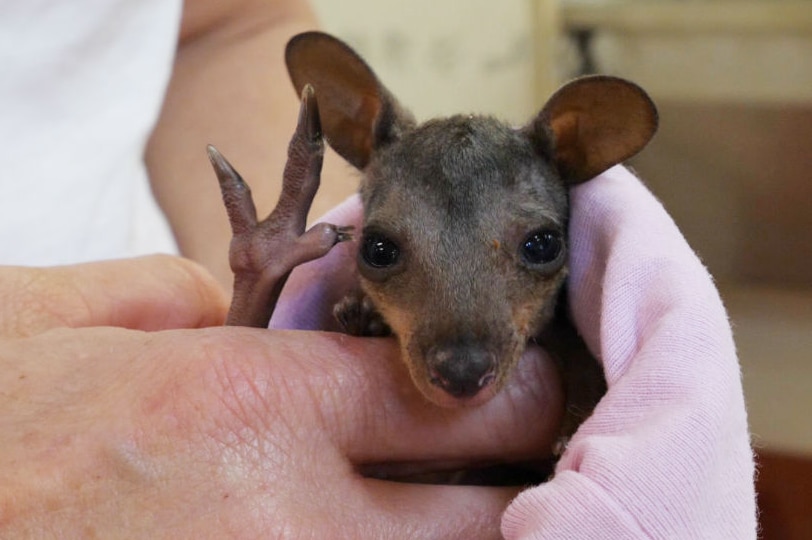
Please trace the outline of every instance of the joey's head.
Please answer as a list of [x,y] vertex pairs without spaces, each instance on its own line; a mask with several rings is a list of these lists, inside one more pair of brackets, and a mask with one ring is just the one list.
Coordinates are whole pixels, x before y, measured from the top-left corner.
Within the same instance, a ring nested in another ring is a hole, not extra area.
[[557,297],[567,273],[567,190],[571,186],[589,179],[642,150],[657,128],[656,109],[644,91],[632,83],[612,77],[579,78],[561,88],[526,126],[517,129],[487,116],[456,116],[417,124],[384,87],[364,61],[345,44],[327,34],[312,32],[293,37],[286,51],[288,67],[297,90],[311,83],[318,99],[325,136],[335,150],[363,173],[361,192],[365,213],[357,260],[362,287],[397,336],[414,383],[429,400],[444,406],[472,405],[486,401],[500,390],[527,345],[552,317]]

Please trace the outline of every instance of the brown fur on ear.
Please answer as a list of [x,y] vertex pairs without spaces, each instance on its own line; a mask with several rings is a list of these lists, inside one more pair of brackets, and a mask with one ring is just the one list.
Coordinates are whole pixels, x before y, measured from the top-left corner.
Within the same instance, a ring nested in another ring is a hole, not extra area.
[[658,114],[654,103],[645,91],[635,84],[623,79],[607,76],[589,76],[574,80],[560,88],[550,99],[529,127],[533,137],[541,146],[540,150],[555,163],[563,180],[570,185],[589,180],[614,165],[622,162],[639,152],[652,138],[658,127]]
[[400,107],[392,95],[379,81],[371,69],[358,54],[343,42],[327,34],[313,31],[296,35],[287,44],[285,58],[289,73],[297,93],[301,93],[304,86],[309,83],[314,87],[320,110],[323,129],[326,139],[337,152],[358,169],[362,169],[367,165],[374,150],[387,144],[398,137],[403,129],[414,125],[413,117]]

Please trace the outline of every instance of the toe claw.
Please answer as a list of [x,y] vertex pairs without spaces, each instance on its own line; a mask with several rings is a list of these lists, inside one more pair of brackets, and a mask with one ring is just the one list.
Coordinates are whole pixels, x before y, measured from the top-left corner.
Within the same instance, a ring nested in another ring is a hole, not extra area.
[[336,236],[336,243],[339,243],[348,241],[352,241],[354,237],[354,226],[335,226]]
[[322,139],[322,129],[319,111],[314,89],[311,84],[306,84],[303,89],[301,97],[301,104],[299,116],[299,122],[300,130],[304,123],[304,132],[308,140],[316,142]]

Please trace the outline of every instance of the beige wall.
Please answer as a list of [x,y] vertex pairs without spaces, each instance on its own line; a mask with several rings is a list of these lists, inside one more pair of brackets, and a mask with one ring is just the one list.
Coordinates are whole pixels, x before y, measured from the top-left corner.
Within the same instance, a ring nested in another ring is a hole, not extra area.
[[497,2],[489,0],[415,0],[405,1],[383,0],[312,0],[324,28],[349,42],[367,59],[387,87],[420,118],[464,112],[485,112],[516,122],[524,121],[534,109],[533,76],[532,19],[528,15],[531,4],[523,0],[504,0]]

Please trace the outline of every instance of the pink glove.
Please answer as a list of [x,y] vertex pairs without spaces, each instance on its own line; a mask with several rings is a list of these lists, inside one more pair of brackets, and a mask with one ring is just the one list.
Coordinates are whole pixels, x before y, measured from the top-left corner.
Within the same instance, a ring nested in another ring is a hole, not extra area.
[[756,537],[754,469],[738,362],[726,313],[711,278],[659,203],[634,175],[618,165],[572,192],[570,301],[575,321],[590,348],[603,362],[609,390],[592,415],[575,433],[550,482],[525,491],[510,504],[503,518],[502,531],[507,539],[668,538],[748,539]]
[[[560,539],[671,538],[747,539],[757,535],[753,470],[739,368],[725,311],[710,277],[661,206],[633,174],[617,166],[574,190],[572,195],[570,304],[578,327],[605,367],[609,390],[591,418],[577,431],[558,465],[554,480],[524,492],[508,508],[502,522],[506,538]],[[339,245],[325,258],[299,267],[291,276],[270,326],[290,328],[335,329],[335,323],[325,306],[332,306],[346,291],[354,278],[346,269],[354,265],[351,245]],[[353,196],[323,219],[338,224],[359,223],[361,210],[358,198]]]

